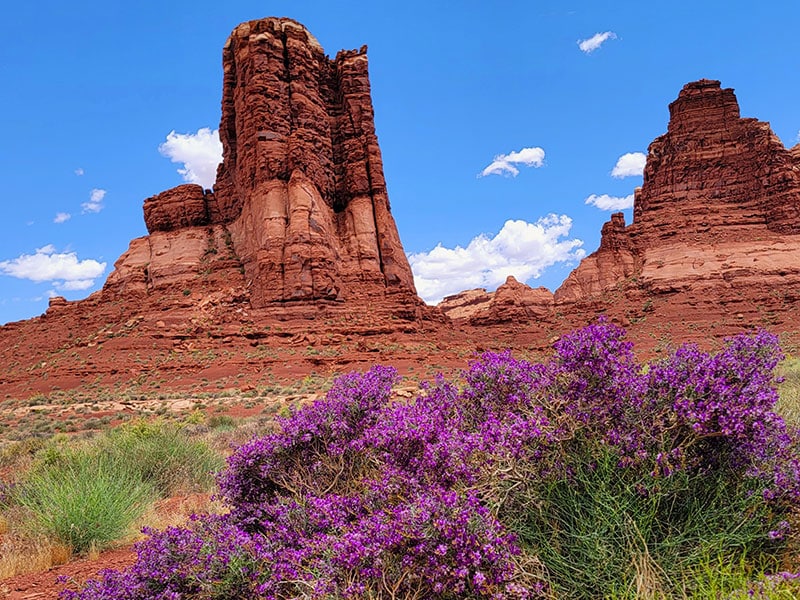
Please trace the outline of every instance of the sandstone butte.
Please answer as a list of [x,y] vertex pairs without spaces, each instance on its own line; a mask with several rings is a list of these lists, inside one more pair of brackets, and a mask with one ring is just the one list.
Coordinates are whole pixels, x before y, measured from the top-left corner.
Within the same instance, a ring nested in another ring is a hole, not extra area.
[[304,26],[289,19],[270,18],[238,25],[224,45],[221,137],[224,151],[214,190],[184,184],[143,201],[148,235],[132,241],[101,290],[78,302],[54,298],[44,316],[0,327],[0,398],[22,398],[55,390],[136,392],[238,388],[247,390],[313,375],[324,377],[381,362],[396,365],[402,372],[426,378],[438,371],[461,368],[476,350],[510,348],[544,352],[561,333],[589,323],[602,314],[626,327],[645,352],[658,353],[671,341],[695,340],[707,345],[745,328],[764,326],[795,344],[800,316],[800,145],[788,151],[764,122],[741,118],[734,92],[709,79],[687,84],[670,107],[669,130],[650,145],[642,188],[636,191],[633,224],[616,213],[603,227],[600,249],[584,259],[554,294],[545,288],[533,289],[511,278],[494,293],[472,289],[428,308],[416,295],[412,275],[390,208],[373,117],[366,50],[341,51],[331,60]]
[[603,225],[599,249],[584,259],[553,294],[542,288],[535,290],[510,279],[493,293],[475,289],[446,299],[438,306],[449,316],[475,325],[523,320],[556,323],[560,332],[566,322],[577,327],[602,312],[643,338],[703,341],[708,336],[718,338],[746,328],[761,327],[793,337],[800,320],[800,144],[787,150],[766,122],[741,117],[733,89],[721,88],[719,81],[702,80],[685,85],[671,105],[667,131],[649,146],[642,187],[635,190],[633,224],[626,225],[623,213],[616,213]]

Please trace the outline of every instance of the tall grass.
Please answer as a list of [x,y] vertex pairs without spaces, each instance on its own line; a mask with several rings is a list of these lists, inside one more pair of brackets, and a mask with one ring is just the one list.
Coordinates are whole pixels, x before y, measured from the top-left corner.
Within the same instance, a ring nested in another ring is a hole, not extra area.
[[21,516],[29,529],[69,548],[76,553],[85,553],[93,548],[101,549],[126,536],[135,522],[145,513],[155,500],[179,493],[206,491],[214,486],[213,472],[223,467],[223,458],[202,440],[192,439],[180,425],[162,421],[139,421],[104,433],[90,440],[77,443],[64,438],[57,438],[36,453],[30,468],[22,478],[13,495],[14,502],[26,510]]
[[97,440],[97,450],[106,455],[112,460],[127,464],[143,481],[154,484],[162,498],[180,492],[205,491],[214,487],[214,473],[223,467],[225,460],[202,440],[192,439],[179,424],[158,420],[154,421],[139,421],[116,428]]
[[679,472],[668,478],[653,478],[646,472],[619,468],[620,456],[603,448],[597,457],[584,452],[571,467],[572,476],[527,489],[507,505],[516,511],[516,515],[500,514],[501,521],[511,524],[527,551],[537,555],[545,566],[554,592],[558,597],[580,599],[608,597],[621,599],[703,597],[698,582],[685,574],[702,572],[702,566],[712,562],[740,564],[746,556],[748,566],[777,567],[776,561],[768,552],[769,541],[764,532],[764,523],[770,520],[762,500],[747,486],[723,473],[702,474]]
[[777,411],[782,415],[788,426],[800,427],[800,358],[795,357],[791,357],[786,359],[778,366],[778,373],[782,379],[779,388],[780,399],[776,407]]
[[135,468],[127,468],[124,463],[96,452],[80,450],[63,454],[61,460],[43,463],[32,469],[25,481],[19,494],[19,503],[30,511],[36,526],[48,536],[68,546],[78,553],[84,553],[93,548],[101,548],[124,536],[133,522],[143,513],[156,495],[153,485],[142,480]]

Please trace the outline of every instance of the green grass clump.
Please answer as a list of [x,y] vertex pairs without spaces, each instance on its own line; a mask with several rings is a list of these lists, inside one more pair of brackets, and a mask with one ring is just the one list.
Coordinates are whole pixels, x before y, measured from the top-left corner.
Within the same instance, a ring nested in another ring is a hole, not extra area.
[[42,461],[31,470],[22,486],[18,499],[19,503],[30,511],[35,525],[48,536],[71,547],[75,552],[83,553],[93,548],[99,549],[124,536],[132,524],[146,509],[156,496],[153,486],[143,481],[135,470],[128,468],[122,463],[97,453],[81,449],[63,454],[59,460]]
[[34,529],[70,547],[74,552],[83,553],[93,548],[100,549],[125,536],[132,525],[155,500],[183,492],[206,491],[214,486],[213,473],[222,467],[224,459],[203,440],[193,439],[180,424],[158,421],[129,423],[86,440],[79,441],[62,436],[54,437],[36,452],[29,471],[20,478],[19,491],[15,492],[17,503],[27,510],[29,525]]
[[[706,595],[712,589],[733,593],[742,581],[752,581],[753,570],[774,572],[777,565],[762,524],[770,519],[757,493],[741,482],[726,478],[726,473],[696,473],[678,472],[667,478],[654,478],[645,471],[619,468],[620,456],[605,447],[598,452],[587,453],[573,463],[571,476],[529,488],[512,499],[508,506],[515,514],[501,513],[501,519],[510,524],[527,551],[537,556],[545,568],[557,597],[576,599],[610,598],[634,600],[640,598],[713,598],[730,596]],[[709,564],[743,565],[742,569],[730,568],[724,578],[722,571],[703,568]]]
[[139,421],[123,425],[109,432],[97,441],[98,451],[108,455],[112,460],[129,463],[143,481],[152,483],[163,498],[179,492],[206,491],[214,486],[213,473],[221,469],[224,464],[224,459],[203,441],[191,438],[180,425],[161,420],[151,421]]

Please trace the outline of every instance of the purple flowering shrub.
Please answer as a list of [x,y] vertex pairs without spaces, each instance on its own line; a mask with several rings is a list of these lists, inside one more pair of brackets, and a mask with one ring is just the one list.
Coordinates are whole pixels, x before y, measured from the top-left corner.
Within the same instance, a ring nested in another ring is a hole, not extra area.
[[279,432],[240,446],[218,478],[221,496],[231,509],[224,517],[199,517],[187,527],[155,532],[137,546],[138,562],[125,573],[109,573],[80,591],[64,591],[67,600],[229,598],[235,599],[336,598],[517,599],[561,594],[579,599],[628,587],[632,561],[631,553],[656,561],[669,586],[682,584],[670,569],[713,551],[722,556],[761,556],[780,548],[788,533],[791,504],[800,494],[797,439],[773,410],[777,397],[773,372],[781,354],[776,337],[764,332],[734,338],[716,355],[685,345],[663,360],[640,366],[622,329],[603,321],[561,338],[551,359],[540,365],[514,359],[509,352],[483,354],[471,363],[459,386],[438,376],[414,401],[393,400],[391,391],[398,378],[393,368],[381,367],[340,377],[326,397],[281,420]]
[[378,418],[380,409],[388,403],[392,387],[397,379],[396,369],[376,365],[365,374],[351,373],[338,378],[326,396],[288,418],[279,419],[280,432],[261,438],[255,439],[241,447],[228,461],[228,468],[219,478],[220,491],[233,508],[234,517],[241,525],[256,529],[260,527],[262,514],[277,495],[325,494],[336,491],[337,485],[348,486],[356,471],[367,467],[355,446],[364,429],[374,424]]

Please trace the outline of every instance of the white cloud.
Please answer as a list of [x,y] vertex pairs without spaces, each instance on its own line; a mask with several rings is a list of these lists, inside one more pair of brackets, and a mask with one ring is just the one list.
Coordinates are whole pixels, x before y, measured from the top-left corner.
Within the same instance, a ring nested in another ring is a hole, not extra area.
[[634,203],[634,196],[633,194],[623,197],[616,197],[605,194],[599,195],[592,194],[585,200],[585,204],[594,206],[602,210],[615,211],[632,208]]
[[106,195],[107,191],[103,189],[93,188],[90,193],[90,200],[81,204],[84,213],[98,213],[104,208],[103,201]]
[[517,151],[513,151],[508,154],[500,154],[495,156],[493,162],[481,171],[479,177],[495,174],[498,175],[509,175],[516,176],[520,170],[514,165],[519,165],[532,166],[537,168],[542,166],[544,160],[545,154],[544,150],[539,147],[528,147]]
[[83,176],[85,172],[83,168],[78,168],[73,172],[78,176]]
[[55,282],[55,287],[60,290],[68,290],[66,291],[75,290],[84,290],[90,288],[94,283],[94,279],[80,279],[78,280],[69,280],[62,282]]
[[410,254],[409,259],[418,293],[429,304],[437,303],[445,296],[469,289],[481,287],[493,290],[510,275],[523,282],[533,278],[538,278],[545,269],[557,263],[578,261],[586,254],[579,239],[560,239],[568,236],[572,223],[571,217],[551,214],[534,223],[518,220],[508,220],[497,235],[492,237],[482,234],[474,238],[466,247],[445,248],[440,244],[428,252]]
[[612,177],[617,178],[623,178],[631,176],[642,176],[645,165],[647,156],[641,152],[625,153],[619,158],[611,173]]
[[601,47],[601,45],[609,39],[616,39],[617,35],[611,31],[605,31],[607,32],[597,33],[588,39],[578,40],[577,44],[579,45],[580,50],[587,54],[589,54]]
[[93,259],[79,260],[75,252],[69,252],[57,253],[54,245],[50,244],[36,249],[34,254],[23,254],[16,258],[0,262],[0,274],[6,275],[39,283],[49,281],[58,289],[71,290],[86,289],[94,284],[94,279],[102,275],[106,267],[106,262],[101,263]]
[[211,131],[208,127],[199,129],[197,133],[179,134],[173,131],[168,134],[165,142],[159,145],[159,152],[175,163],[183,163],[184,167],[178,169],[178,173],[182,175],[184,181],[199,184],[209,190],[215,182],[217,166],[221,162],[223,148],[219,139],[218,130]]
[[71,213],[60,212],[58,213],[57,213],[53,220],[54,223],[58,224],[63,223],[67,221],[71,218]]

